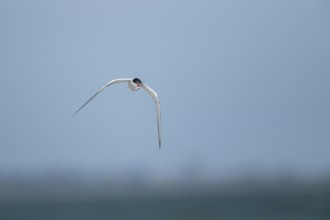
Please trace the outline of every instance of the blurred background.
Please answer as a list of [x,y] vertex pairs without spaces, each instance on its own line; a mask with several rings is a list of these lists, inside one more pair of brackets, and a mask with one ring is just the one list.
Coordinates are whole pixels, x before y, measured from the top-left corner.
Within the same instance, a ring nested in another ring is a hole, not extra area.
[[[267,1],[255,0],[249,1],[177,0],[158,1],[142,0],[138,1],[72,0],[44,1],[0,0],[0,9],[0,219],[7,219],[146,219],[330,219],[330,199],[330,63],[330,4],[327,0],[305,1],[291,0]],[[144,91],[131,92],[125,84],[116,84],[104,91],[73,118],[73,113],[100,88],[110,80],[124,77],[138,77],[157,92],[161,102],[163,127],[163,149],[158,149],[156,113],[153,101]]]

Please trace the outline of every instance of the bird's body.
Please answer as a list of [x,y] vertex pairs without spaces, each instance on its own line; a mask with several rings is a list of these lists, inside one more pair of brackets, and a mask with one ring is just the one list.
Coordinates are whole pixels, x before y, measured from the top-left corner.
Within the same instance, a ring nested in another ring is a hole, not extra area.
[[105,85],[99,90],[88,100],[73,114],[73,116],[76,114],[86,105],[94,98],[100,93],[108,87],[114,84],[123,82],[127,82],[130,90],[135,91],[140,90],[138,89],[143,88],[151,97],[155,103],[156,107],[157,115],[158,138],[159,144],[159,149],[161,146],[161,117],[160,102],[157,93],[153,91],[150,87],[143,83],[140,79],[136,78],[119,78],[121,79],[116,79],[112,80]]

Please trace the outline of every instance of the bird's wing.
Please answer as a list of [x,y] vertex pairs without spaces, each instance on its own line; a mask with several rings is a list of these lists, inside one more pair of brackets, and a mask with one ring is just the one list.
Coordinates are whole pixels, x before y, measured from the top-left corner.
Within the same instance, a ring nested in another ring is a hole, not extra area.
[[143,83],[142,82],[142,87],[151,97],[155,103],[156,104],[157,118],[158,133],[159,147],[160,149],[161,145],[162,134],[161,127],[161,116],[160,101],[156,92],[153,91],[150,87]]
[[119,78],[121,79],[116,79],[112,80],[105,85],[99,90],[87,101],[74,113],[73,113],[72,117],[73,116],[76,114],[86,105],[95,97],[104,90],[108,87],[112,85],[113,84],[123,82],[128,82],[132,79],[130,78]]

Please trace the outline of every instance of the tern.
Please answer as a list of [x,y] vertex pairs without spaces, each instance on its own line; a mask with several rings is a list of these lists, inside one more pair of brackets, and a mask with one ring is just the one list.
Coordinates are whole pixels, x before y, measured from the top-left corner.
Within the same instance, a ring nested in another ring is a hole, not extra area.
[[157,93],[139,79],[137,78],[119,78],[121,79],[116,79],[112,80],[105,85],[100,89],[88,100],[75,112],[74,112],[72,116],[76,114],[84,107],[94,98],[100,93],[108,87],[114,84],[119,83],[128,83],[128,88],[132,91],[136,91],[142,88],[150,95],[154,102],[156,106],[157,120],[158,135],[159,149],[161,148],[161,116],[160,101],[158,96]]

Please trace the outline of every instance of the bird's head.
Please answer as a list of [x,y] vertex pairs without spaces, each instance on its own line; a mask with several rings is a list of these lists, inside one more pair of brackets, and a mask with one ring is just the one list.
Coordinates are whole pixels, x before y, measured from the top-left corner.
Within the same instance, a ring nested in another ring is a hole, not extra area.
[[130,82],[129,80],[128,87],[133,91],[135,91],[141,88],[142,84],[142,81],[140,79],[136,78],[132,79]]

